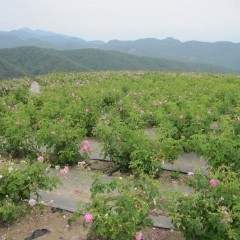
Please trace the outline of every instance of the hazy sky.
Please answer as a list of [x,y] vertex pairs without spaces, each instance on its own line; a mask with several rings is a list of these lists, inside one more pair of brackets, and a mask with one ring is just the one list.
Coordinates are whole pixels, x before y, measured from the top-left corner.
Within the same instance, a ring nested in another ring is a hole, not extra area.
[[28,27],[34,29],[42,29],[79,37],[88,40],[95,40],[97,39],[106,41],[111,39],[128,40],[151,37],[161,39],[168,37],[173,37],[183,41],[191,40],[210,41],[227,41],[240,42],[240,0],[0,0],[0,31],[7,31],[24,27]]

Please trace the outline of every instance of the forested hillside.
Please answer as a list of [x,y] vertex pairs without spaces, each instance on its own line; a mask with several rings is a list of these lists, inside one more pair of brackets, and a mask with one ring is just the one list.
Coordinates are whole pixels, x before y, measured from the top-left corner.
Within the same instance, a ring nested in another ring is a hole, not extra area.
[[86,71],[107,70],[141,70],[182,71],[209,72],[235,72],[231,69],[230,69],[210,64],[198,63],[191,63],[172,60],[137,56],[125,53],[95,49],[89,49],[69,50],[63,51],[52,49],[45,49],[34,47],[17,47],[19,48],[7,49],[0,49],[0,79],[6,79],[24,76],[28,76],[44,74],[54,72]]

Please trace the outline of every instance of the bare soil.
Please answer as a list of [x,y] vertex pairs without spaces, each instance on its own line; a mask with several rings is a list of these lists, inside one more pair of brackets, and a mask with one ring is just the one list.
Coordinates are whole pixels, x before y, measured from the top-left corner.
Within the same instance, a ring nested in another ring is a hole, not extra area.
[[[90,240],[87,236],[89,229],[83,227],[83,218],[79,218],[76,222],[72,222],[69,225],[69,219],[72,213],[67,211],[57,212],[53,212],[51,207],[45,207],[44,211],[42,212],[37,208],[34,207],[33,211],[30,215],[24,216],[19,220],[12,223],[4,224],[0,224],[0,240],[24,240],[31,236],[33,232],[39,229],[46,229],[50,231],[46,234],[37,238],[37,239],[42,240]],[[183,234],[181,232],[171,229],[151,228],[147,228],[142,230],[143,234],[143,240],[184,240]],[[178,179],[173,179],[171,176],[171,172],[167,171],[163,171],[159,179],[156,179],[163,183],[175,183],[180,185],[185,184],[188,178],[187,174],[180,174]],[[111,163],[99,161],[92,161],[89,168],[94,171],[98,171],[102,172],[106,174],[108,169],[111,167]],[[99,240],[101,239],[95,238],[91,240]],[[27,239],[31,240],[31,238]]]
[[[69,219],[72,213],[66,211],[53,213],[50,207],[46,207],[43,213],[35,207],[32,213],[11,224],[0,224],[0,240],[23,240],[31,236],[33,232],[39,229],[48,229],[50,232],[36,239],[43,240],[87,240],[87,234],[89,229],[83,227],[83,219],[81,218],[74,222],[69,225]],[[143,230],[143,240],[184,240],[182,233],[173,230],[169,230],[157,228],[148,228]]]

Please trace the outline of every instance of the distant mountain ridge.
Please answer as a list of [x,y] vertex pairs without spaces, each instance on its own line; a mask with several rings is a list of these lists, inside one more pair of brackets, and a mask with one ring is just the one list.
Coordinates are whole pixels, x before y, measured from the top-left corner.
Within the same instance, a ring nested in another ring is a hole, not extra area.
[[232,72],[232,70],[219,66],[209,64],[197,63],[189,63],[172,60],[137,56],[129,54],[107,50],[95,49],[88,49],[68,50],[62,51],[54,49],[44,49],[36,47],[18,47],[16,48],[0,49],[0,79],[6,79],[24,76],[32,76],[41,74],[45,74],[53,72],[87,71],[118,70],[143,70],[166,71],[184,71],[207,72]]
[[140,39],[133,41],[126,41],[112,40],[107,43],[99,40],[93,41],[86,41],[82,39],[61,34],[40,30],[33,30],[26,28],[6,32],[0,31],[0,48],[11,48],[23,46],[34,46],[42,48],[53,48],[59,50],[65,50],[86,49],[90,48],[106,50],[111,50],[126,53],[137,56],[144,56],[162,59],[165,59],[181,61],[193,64],[203,63],[221,66],[226,69],[232,69],[233,71],[240,72],[240,43],[224,42],[225,41],[212,43],[208,42],[192,41],[182,42],[173,38],[168,38],[161,40],[152,38]]

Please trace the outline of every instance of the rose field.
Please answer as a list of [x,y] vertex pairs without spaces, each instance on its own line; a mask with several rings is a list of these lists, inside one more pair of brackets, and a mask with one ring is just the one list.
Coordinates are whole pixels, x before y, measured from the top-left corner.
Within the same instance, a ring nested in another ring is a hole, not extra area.
[[[144,234],[147,228],[154,226],[150,215],[163,214],[170,217],[175,230],[187,239],[213,240],[240,239],[240,76],[232,74],[165,72],[124,72],[58,73],[28,78],[0,81],[0,225],[13,224],[39,208],[44,208],[41,199],[40,190],[51,191],[61,184],[62,179],[77,167],[87,170],[91,149],[90,138],[100,142],[102,154],[109,164],[105,166],[104,174],[118,177],[109,182],[104,182],[97,174],[92,177],[91,194],[91,201],[80,205],[78,210],[69,217],[71,222],[79,223],[87,232],[87,239],[118,240],[162,239],[160,238],[147,238]],[[185,153],[193,153],[206,160],[208,170],[184,173],[177,171],[171,173],[172,179],[178,179],[182,176],[187,176],[185,184],[192,189],[192,193],[170,192],[159,192],[159,181],[164,175],[163,164],[168,163],[172,164]],[[50,174],[52,168],[59,172],[59,178]],[[154,137],[147,136],[146,131],[154,132]],[[32,89],[33,84],[36,89]]]

